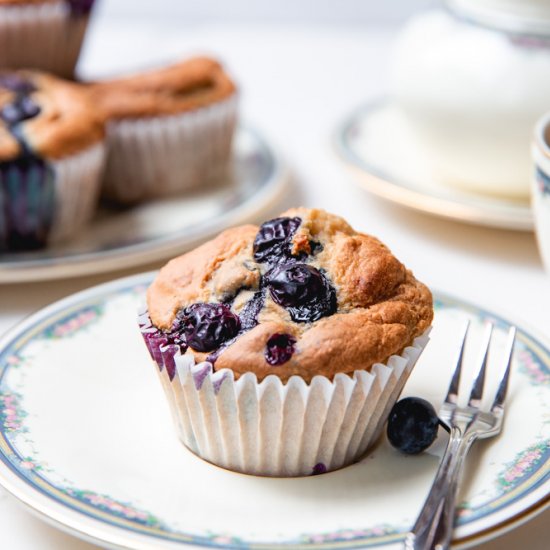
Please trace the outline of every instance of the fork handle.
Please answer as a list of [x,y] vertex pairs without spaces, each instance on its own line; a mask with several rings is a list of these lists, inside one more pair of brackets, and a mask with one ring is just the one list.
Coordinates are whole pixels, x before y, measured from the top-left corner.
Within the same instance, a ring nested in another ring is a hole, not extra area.
[[405,540],[404,550],[445,550],[449,548],[452,536],[457,492],[465,457],[471,445],[475,439],[475,433],[466,434],[458,426],[451,428],[449,440],[431,489],[415,524]]

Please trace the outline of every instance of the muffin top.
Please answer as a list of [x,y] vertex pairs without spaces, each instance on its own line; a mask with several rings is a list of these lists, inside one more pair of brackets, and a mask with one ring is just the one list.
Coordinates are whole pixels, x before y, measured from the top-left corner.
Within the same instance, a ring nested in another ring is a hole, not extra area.
[[343,219],[320,210],[297,208],[259,226],[248,225],[230,229],[198,248],[169,262],[160,272],[147,293],[148,312],[153,325],[165,333],[168,342],[179,345],[182,352],[194,354],[196,361],[209,360],[216,370],[229,367],[238,376],[246,372],[254,372],[260,380],[272,373],[286,381],[291,375],[299,375],[309,382],[316,374],[332,378],[334,374],[366,369],[399,353],[430,326],[433,317],[432,294],[391,253],[387,247],[374,237],[354,231]]
[[43,73],[32,71],[18,71],[16,72],[0,72],[0,161],[14,160],[29,152],[47,159],[58,159],[81,151],[101,140],[104,134],[103,121],[98,117],[88,96],[79,86]]
[[228,98],[236,92],[235,85],[216,60],[204,57],[200,57],[181,62],[161,69],[140,73],[129,77],[92,84],[90,90],[94,103],[98,105],[107,119],[120,119],[146,117],[175,114],[197,109]]

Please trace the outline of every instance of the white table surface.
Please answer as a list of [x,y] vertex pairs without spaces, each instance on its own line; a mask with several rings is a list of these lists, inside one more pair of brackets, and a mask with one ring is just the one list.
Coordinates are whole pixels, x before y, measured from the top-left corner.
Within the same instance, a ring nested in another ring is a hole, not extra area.
[[[533,234],[483,228],[445,221],[386,204],[355,187],[333,153],[330,139],[336,124],[359,103],[384,92],[389,49],[395,31],[364,28],[318,28],[283,26],[233,26],[212,25],[188,29],[179,22],[141,24],[98,19],[94,23],[81,65],[82,73],[87,76],[99,76],[196,52],[215,52],[225,60],[241,85],[244,117],[263,131],[283,155],[293,172],[295,182],[285,203],[322,207],[346,217],[356,228],[379,236],[405,264],[412,267],[418,277],[432,287],[508,313],[510,317],[534,326],[550,337],[550,276],[543,273]],[[58,531],[35,518],[0,488],[0,547],[21,550],[71,549],[80,550],[97,548]],[[0,286],[0,334],[30,313],[66,295],[124,274],[113,274],[46,283]],[[476,546],[483,550],[548,549],[550,510],[536,518],[493,541]]]

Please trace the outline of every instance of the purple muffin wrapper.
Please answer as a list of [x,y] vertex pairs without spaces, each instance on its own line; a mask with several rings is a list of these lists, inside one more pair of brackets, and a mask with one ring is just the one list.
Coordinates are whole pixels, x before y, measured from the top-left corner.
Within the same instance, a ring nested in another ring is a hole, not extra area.
[[0,164],[0,250],[4,251],[34,249],[68,239],[73,236],[88,223],[95,211],[100,189],[102,171],[105,159],[105,147],[103,143],[99,143],[81,152],[66,158],[49,162],[37,159],[21,165],[6,163]]
[[35,68],[50,72],[59,76],[68,78],[73,76],[89,20],[88,14],[76,15],[66,0],[60,0],[56,2],[7,6],[0,6],[0,66],[13,69],[24,68]]
[[133,203],[148,199],[168,196],[203,187],[218,179],[227,173],[231,159],[232,141],[237,118],[237,96],[229,99],[182,114],[115,121],[107,124],[109,152],[103,190],[105,197],[120,203]]
[[236,379],[230,369],[215,371],[209,362],[195,364],[193,355],[180,353],[178,346],[168,344],[167,340],[150,322],[146,312],[138,320],[148,349],[156,365],[180,440],[194,453],[212,463],[227,469],[248,474],[277,477],[305,476],[335,470],[358,461],[378,439],[389,414],[418,358],[429,340],[429,330],[417,339],[399,355],[392,355],[385,364],[377,363],[369,370],[357,370],[351,375],[337,374],[332,381],[324,376],[315,376],[308,385],[301,377],[293,376],[285,384],[275,375],[269,375],[260,383],[254,373],[247,373]]

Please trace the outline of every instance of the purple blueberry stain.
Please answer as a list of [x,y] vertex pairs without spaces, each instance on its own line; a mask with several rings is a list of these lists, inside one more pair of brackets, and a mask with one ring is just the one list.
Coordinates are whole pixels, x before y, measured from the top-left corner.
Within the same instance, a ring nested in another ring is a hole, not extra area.
[[91,11],[96,0],[65,0],[69,7],[71,15],[74,17],[84,16],[88,15]]
[[311,475],[318,475],[323,474],[327,472],[327,468],[325,464],[323,463],[318,463],[313,467]]
[[55,205],[55,174],[51,165],[32,150],[26,139],[22,123],[39,115],[41,109],[31,96],[36,89],[33,83],[16,73],[2,73],[0,77],[0,87],[12,92],[15,97],[0,109],[0,119],[19,145],[21,153],[15,158],[0,162],[0,201],[3,205],[3,229],[0,233],[0,251],[19,251],[39,249],[46,245],[53,220]]
[[221,376],[213,381],[213,387],[215,394],[218,394],[222,386],[223,382],[227,379],[228,375],[224,372]]
[[201,389],[203,384],[207,377],[212,371],[212,367],[210,363],[205,363],[203,367],[199,370],[193,373],[193,378],[197,392]]
[[171,381],[176,373],[175,356],[177,353],[184,354],[187,349],[187,345],[182,340],[179,334],[172,332],[164,332],[153,325],[149,316],[146,312],[140,315],[139,322],[142,336],[149,353],[161,372],[165,367]]
[[336,312],[336,292],[324,274],[312,266],[302,263],[290,263],[272,268],[265,277],[273,301],[288,310],[293,321],[298,322],[313,322]]
[[260,228],[255,238],[253,245],[253,256],[256,261],[260,263],[268,262],[273,264],[284,260],[290,256],[291,242],[293,236],[301,223],[301,219],[297,217],[292,218],[288,217],[280,217],[265,222]]
[[295,351],[296,338],[289,334],[281,333],[275,333],[267,340],[266,347],[264,354],[267,363],[273,366],[282,365],[290,360]]
[[153,360],[159,365],[159,369],[162,370],[163,364],[162,355],[160,351],[160,347],[167,344],[168,342],[167,338],[162,338],[157,335],[151,333],[143,334],[143,335],[147,348],[150,353]]
[[174,345],[169,345],[161,349],[161,353],[162,361],[166,370],[170,380],[174,379],[176,372],[175,356],[178,350],[178,346]]

